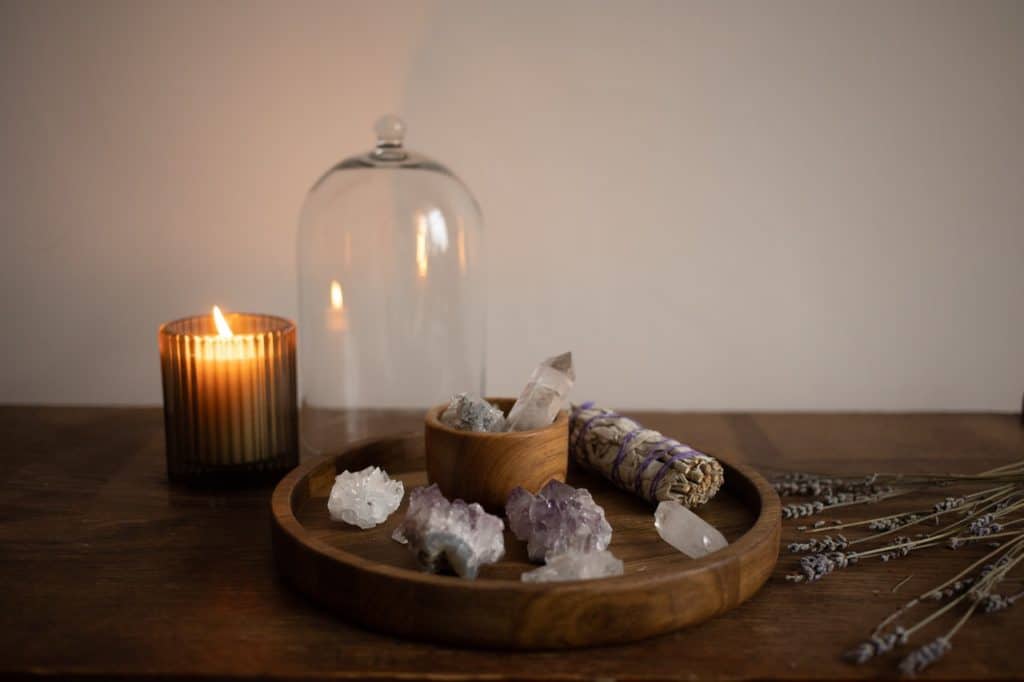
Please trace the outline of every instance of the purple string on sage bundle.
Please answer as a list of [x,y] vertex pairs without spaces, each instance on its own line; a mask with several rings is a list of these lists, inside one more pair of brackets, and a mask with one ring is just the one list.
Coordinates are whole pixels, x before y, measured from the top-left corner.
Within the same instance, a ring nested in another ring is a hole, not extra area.
[[[597,408],[591,401],[573,408],[571,420],[572,437],[570,450],[573,458],[583,466],[598,472],[617,486],[650,501],[674,500],[691,507],[704,503],[714,495],[722,484],[724,474],[720,463],[712,457],[650,429],[645,429],[634,421],[612,411]],[[655,470],[650,469],[655,461],[661,465]]]
[[656,492],[661,481],[669,472],[674,462],[693,457],[698,454],[702,454],[693,449],[688,446],[679,444],[688,449],[678,452],[670,457],[661,467],[653,479],[649,490],[648,497],[652,502],[657,500]]

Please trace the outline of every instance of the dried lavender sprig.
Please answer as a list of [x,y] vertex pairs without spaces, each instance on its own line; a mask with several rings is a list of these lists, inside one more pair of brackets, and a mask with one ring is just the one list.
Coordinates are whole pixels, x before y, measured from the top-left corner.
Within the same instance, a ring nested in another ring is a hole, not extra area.
[[[965,599],[969,599],[973,603],[968,613],[972,613],[980,600],[989,594],[992,587],[1000,581],[1005,574],[1022,558],[1018,554],[1015,558],[1009,550],[1007,554],[994,563],[992,567],[983,567],[982,571],[970,588],[945,605],[907,629],[908,637],[948,611]],[[958,626],[950,632],[954,634],[959,627],[967,619],[962,619]],[[1018,545],[1018,549],[1024,547],[1024,545]],[[947,633],[948,638],[953,634]]]
[[896,546],[893,550],[880,554],[879,557],[883,562],[887,562],[891,560],[907,556],[912,550],[911,544],[912,540],[906,536],[897,536],[893,541]]
[[801,518],[821,513],[826,510],[862,504],[871,504],[897,496],[907,494],[907,490],[888,489],[886,492],[860,496],[843,497],[837,496],[826,498],[829,502],[818,500],[802,503],[791,504],[783,506],[781,511],[783,519]]
[[788,549],[790,553],[816,552],[835,551],[842,551],[850,544],[846,537],[840,534],[834,540],[830,535],[820,539],[812,538],[807,542],[793,542],[788,545]]
[[845,568],[849,565],[857,562],[859,558],[856,553],[829,552],[815,554],[802,557],[799,564],[801,573],[793,573],[786,575],[786,580],[792,582],[815,582],[836,570]]
[[772,484],[779,496],[808,496],[817,497],[823,495],[846,492],[861,493],[871,493],[878,492],[874,476],[868,476],[854,479],[841,477],[825,477],[799,472],[785,474],[777,481]]
[[868,525],[868,529],[876,531],[895,531],[916,524],[921,517],[916,512],[885,519],[873,520]]
[[[975,578],[966,578],[968,574],[998,554],[1007,553],[1014,547],[1014,543],[1024,543],[1024,537],[991,551],[945,582],[911,599],[885,617],[871,632],[872,636],[877,635],[887,628],[902,615],[927,599],[939,599],[957,596],[975,583]],[[942,594],[950,586],[956,586],[955,592],[950,594]]]
[[800,503],[787,505],[783,506],[781,511],[783,519],[801,518],[813,515],[824,511],[824,504],[818,500],[814,502]]
[[[903,674],[911,677],[938,661],[951,649],[951,640],[973,614],[978,606],[978,602],[973,602],[966,612],[948,632],[916,650],[900,661],[899,668]],[[907,631],[907,637],[911,634],[920,625]]]
[[[1009,560],[1010,553],[1016,545],[1024,544],[1024,536],[995,549],[979,559],[942,584],[920,595],[917,599],[939,599],[943,597],[943,591],[950,586],[955,586],[959,582],[970,581],[972,585],[976,578],[967,577],[973,571],[981,565],[980,577],[984,577],[995,568],[995,565],[1004,559]],[[985,564],[999,554],[1005,555],[991,564]],[[881,623],[878,627],[884,627],[892,620],[888,620]]]
[[894,632],[884,635],[873,635],[853,649],[844,653],[844,659],[855,664],[863,664],[874,657],[882,655],[907,642],[906,631],[902,628],[897,628]]
[[[952,523],[933,533],[915,540],[905,536],[897,536],[892,543],[884,546],[841,555],[849,558],[854,557],[858,560],[876,557],[885,562],[908,556],[914,550],[940,545],[947,538],[954,535],[963,526],[970,522],[969,518]],[[786,576],[787,580],[794,582],[814,582],[831,573],[835,569],[821,570],[829,566],[820,557],[830,558],[822,553],[801,560],[801,573],[794,573]],[[890,533],[886,531],[869,537],[847,542],[843,549],[861,542],[873,540]],[[795,552],[809,547],[811,543],[791,543],[789,550]],[[954,543],[954,548],[964,543]],[[998,533],[987,537],[999,537]],[[844,563],[840,568],[846,568]]]
[[[905,512],[858,521],[845,523],[831,526],[829,530],[835,529],[868,525],[870,529],[872,523],[881,522],[886,522],[892,520],[898,520],[902,517],[910,515],[916,515],[923,516],[934,511],[933,507],[925,510],[917,510],[909,512]],[[991,499],[994,499],[1005,493],[1013,491],[1013,485],[1003,485],[969,494],[964,496],[967,500],[972,501],[979,497],[984,498],[978,502],[987,502]],[[821,532],[814,530],[807,530],[808,533]],[[889,528],[880,528],[877,530],[885,530]]]
[[[966,612],[948,632],[913,652],[902,660],[899,665],[900,670],[904,675],[912,676],[938,661],[951,649],[951,640],[973,614],[979,603],[974,601]],[[908,632],[908,636],[915,629],[911,628]]]
[[942,658],[951,648],[951,644],[946,637],[940,636],[931,642],[919,648],[901,660],[898,667],[902,674],[912,677],[922,671]]
[[955,536],[949,539],[947,544],[952,549],[958,549],[965,545],[978,540],[990,540],[1002,537],[1013,537],[1018,538],[1024,536],[1024,531],[1019,531],[995,533],[983,536]]
[[949,599],[958,596],[967,590],[975,583],[976,579],[972,577],[968,577],[961,580],[958,580],[951,585],[941,590],[933,591],[932,599],[936,600]]
[[941,473],[937,474],[925,473],[908,474],[891,472],[876,472],[866,476],[849,476],[845,477],[809,472],[778,472],[776,478],[781,481],[804,480],[829,480],[852,484],[863,483],[868,480],[872,484],[890,484],[897,483],[909,485],[916,484],[933,485],[937,483],[943,483],[997,480],[1001,478],[1007,478],[1009,482],[1018,482],[1024,475],[1024,460],[1017,461],[975,474]]
[[1004,610],[1009,608],[1019,599],[1024,595],[1024,590],[1012,595],[990,594],[980,601],[980,607],[983,613],[992,613]]
[[[947,498],[943,502],[936,504],[935,507],[942,505],[941,509],[919,519],[915,523],[922,523],[933,518],[937,519],[940,516],[953,510],[962,508],[967,502],[962,498]],[[902,529],[907,526],[899,526],[866,537],[851,541],[851,545],[859,544],[873,541]],[[962,526],[972,518],[968,517],[945,527],[925,537],[935,537]],[[981,511],[985,511],[1001,498],[1002,492],[974,502],[974,505],[983,504]]]

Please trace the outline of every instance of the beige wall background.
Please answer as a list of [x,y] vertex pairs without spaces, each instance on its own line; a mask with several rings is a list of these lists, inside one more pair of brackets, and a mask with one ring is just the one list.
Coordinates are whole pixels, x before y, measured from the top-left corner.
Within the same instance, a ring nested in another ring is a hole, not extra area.
[[296,316],[294,234],[303,194],[328,165],[372,145],[371,124],[382,112],[397,111],[407,120],[409,145],[443,160],[472,187],[485,212],[490,259],[489,390],[515,393],[537,360],[566,348],[576,351],[578,395],[625,407],[720,409],[1019,409],[1024,373],[1024,2],[893,2],[300,2],[3,2],[0,6],[0,221],[4,232],[0,260],[0,401],[38,403],[160,403],[155,329],[164,320],[208,310],[212,304]]

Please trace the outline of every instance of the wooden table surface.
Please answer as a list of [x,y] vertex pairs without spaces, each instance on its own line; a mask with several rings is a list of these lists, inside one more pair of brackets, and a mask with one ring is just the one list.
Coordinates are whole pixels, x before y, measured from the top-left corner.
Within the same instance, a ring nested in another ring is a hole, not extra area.
[[[494,678],[786,678],[894,676],[896,659],[889,657],[858,668],[841,662],[839,653],[862,639],[872,625],[903,601],[969,564],[978,553],[933,549],[893,563],[868,562],[811,585],[793,585],[782,580],[794,560],[784,555],[773,577],[759,594],[736,610],[693,628],[636,644],[588,650],[524,653],[448,648],[376,634],[356,628],[290,591],[277,578],[270,554],[269,489],[206,493],[167,485],[164,469],[162,415],[158,409],[0,407],[3,449],[0,466],[0,673],[29,675],[265,677]],[[974,471],[1024,458],[1024,432],[1018,415],[726,414],[640,413],[642,422],[710,452],[728,452],[756,466],[849,473],[879,471]],[[976,619],[955,638],[952,652],[924,678],[1024,677],[1024,606]],[[357,432],[417,427],[418,419],[377,414],[348,425]],[[894,594],[891,589],[907,575],[914,576]],[[796,534],[789,523],[783,538]]]

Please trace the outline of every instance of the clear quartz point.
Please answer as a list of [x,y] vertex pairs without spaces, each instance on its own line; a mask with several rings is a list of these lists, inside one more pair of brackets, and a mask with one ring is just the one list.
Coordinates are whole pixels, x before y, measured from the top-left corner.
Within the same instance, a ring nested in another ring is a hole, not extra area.
[[658,506],[655,513],[655,526],[661,538],[684,554],[695,559],[727,547],[728,543],[722,533],[684,506],[674,501],[662,501]]
[[575,380],[571,351],[545,360],[534,371],[529,381],[510,411],[506,423],[506,431],[522,431],[542,428],[552,423],[563,406]]

